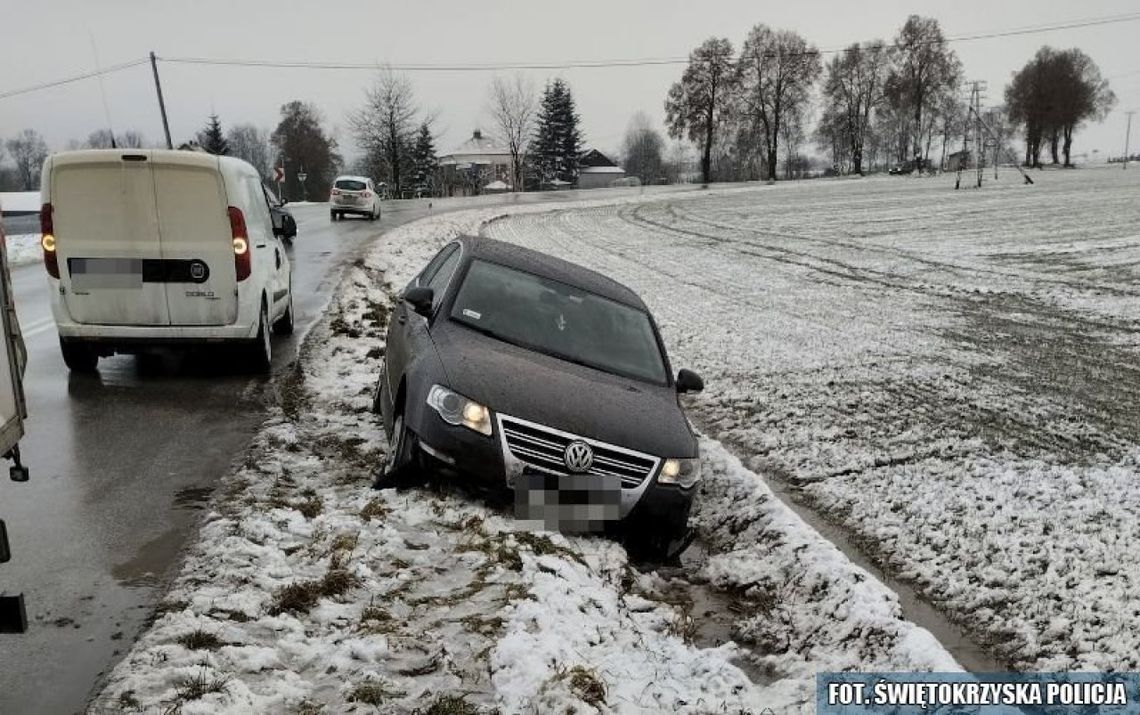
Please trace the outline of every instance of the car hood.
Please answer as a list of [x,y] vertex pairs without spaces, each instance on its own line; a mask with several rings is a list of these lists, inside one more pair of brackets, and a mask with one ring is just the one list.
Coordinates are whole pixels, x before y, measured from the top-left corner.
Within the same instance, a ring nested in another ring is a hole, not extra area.
[[575,434],[661,457],[691,457],[697,454],[696,440],[678,403],[675,390],[613,375],[529,350],[490,337],[443,319],[432,329],[432,336],[452,389],[489,407],[492,411],[520,418]]

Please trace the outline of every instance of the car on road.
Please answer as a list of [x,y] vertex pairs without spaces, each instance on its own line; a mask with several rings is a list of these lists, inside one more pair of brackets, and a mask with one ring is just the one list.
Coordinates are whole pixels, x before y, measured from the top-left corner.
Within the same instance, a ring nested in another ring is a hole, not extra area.
[[279,199],[273,191],[263,184],[263,188],[270,212],[274,233],[284,241],[291,244],[297,233],[297,225],[295,219],[286,207],[286,201]]
[[573,531],[620,530],[635,544],[661,556],[676,553],[688,545],[688,518],[700,470],[697,439],[681,407],[679,393],[703,390],[701,378],[687,369],[673,377],[664,344],[648,308],[630,289],[598,273],[539,252],[486,238],[460,237],[440,250],[403,292],[390,320],[384,363],[375,388],[373,408],[380,413],[389,444],[388,455],[377,476],[376,487],[396,485],[425,470],[515,491],[517,505],[525,505],[524,516]]
[[54,154],[45,161],[42,174],[41,245],[51,288],[52,308],[65,364],[74,371],[94,371],[100,357],[120,353],[146,352],[156,347],[222,343],[239,345],[252,368],[268,371],[272,353],[270,333],[290,334],[294,315],[289,258],[274,228],[262,183],[254,167],[238,159],[197,152],[129,149],[76,151]]
[[380,196],[370,178],[359,176],[339,176],[334,181],[330,191],[330,219],[334,221],[340,219],[349,214],[365,216],[370,220],[377,220],[381,215]]

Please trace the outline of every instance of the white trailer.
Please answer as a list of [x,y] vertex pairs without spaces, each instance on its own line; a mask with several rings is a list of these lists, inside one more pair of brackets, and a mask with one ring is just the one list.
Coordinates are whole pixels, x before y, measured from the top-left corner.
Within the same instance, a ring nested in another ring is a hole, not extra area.
[[[19,441],[24,433],[24,420],[27,414],[22,382],[27,356],[16,313],[7,259],[6,242],[0,226],[0,338],[0,455],[12,461],[10,476],[13,481],[22,482],[29,478],[29,470],[20,462]],[[9,594],[0,586],[0,632],[24,632],[28,626],[22,593]],[[6,527],[0,518],[0,564],[8,561],[11,557]],[[0,498],[0,506],[5,502]]]

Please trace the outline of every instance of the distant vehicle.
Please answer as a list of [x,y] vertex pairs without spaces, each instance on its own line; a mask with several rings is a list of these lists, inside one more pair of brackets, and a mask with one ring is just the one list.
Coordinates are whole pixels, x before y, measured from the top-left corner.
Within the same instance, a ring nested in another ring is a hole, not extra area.
[[290,334],[294,318],[290,262],[273,225],[263,185],[254,167],[239,159],[194,152],[134,149],[77,151],[54,154],[45,162],[42,177],[41,244],[51,289],[53,311],[65,364],[74,371],[94,371],[101,356],[145,351],[156,346],[186,346],[218,342],[241,345],[252,368],[268,372],[271,356],[270,332]]
[[278,199],[275,193],[263,184],[263,188],[270,211],[274,234],[290,244],[297,234],[297,227],[296,222],[290,211],[285,207],[286,201]]
[[914,161],[906,161],[908,162],[899,163],[894,165],[889,168],[888,173],[891,175],[908,175],[914,172],[916,166]]
[[340,219],[349,214],[366,216],[370,220],[375,220],[381,217],[380,196],[370,178],[358,176],[341,176],[336,178],[330,191],[330,218],[334,221]]
[[598,530],[620,520],[634,543],[662,556],[677,553],[689,544],[687,522],[700,470],[697,440],[680,406],[677,394],[704,389],[699,376],[682,369],[674,380],[661,337],[645,304],[628,288],[597,273],[541,253],[489,239],[464,237],[446,245],[406,288],[390,322],[384,365],[374,394],[374,409],[380,413],[389,442],[389,455],[377,478],[377,487],[399,484],[419,468],[476,478],[487,484],[532,491],[540,487],[593,513],[570,529]]

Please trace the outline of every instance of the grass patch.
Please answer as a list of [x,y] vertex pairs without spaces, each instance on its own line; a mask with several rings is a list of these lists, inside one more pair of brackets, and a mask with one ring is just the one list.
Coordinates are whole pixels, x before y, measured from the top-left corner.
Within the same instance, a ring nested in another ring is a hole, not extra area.
[[320,515],[323,511],[323,501],[317,496],[310,496],[302,501],[293,504],[293,508],[297,509],[300,513],[308,519],[312,519]]
[[296,360],[288,371],[278,381],[279,402],[285,415],[292,421],[296,421],[305,411],[309,404],[309,397],[305,388],[305,379],[300,360]]
[[586,566],[585,562],[579,554],[563,546],[557,545],[547,535],[526,531],[521,531],[514,534],[517,541],[522,545],[528,547],[536,556],[552,555],[576,562],[581,565]]
[[335,565],[320,579],[301,581],[282,587],[275,596],[268,614],[275,616],[284,613],[303,614],[311,610],[322,597],[333,597],[341,595],[359,583],[358,579],[346,570]]
[[356,548],[359,538],[359,533],[352,534],[346,533],[342,533],[333,539],[330,548],[331,552],[342,554],[351,554]]
[[477,706],[466,701],[465,696],[447,695],[438,695],[426,708],[418,708],[414,711],[414,715],[480,715],[481,711]]
[[175,685],[177,699],[183,702],[197,700],[209,694],[226,692],[230,676],[226,675],[212,677],[204,670],[194,677],[183,677]]
[[141,704],[135,695],[134,690],[126,690],[119,694],[117,701],[119,708],[123,710],[130,710],[134,711],[141,710]]
[[373,498],[363,507],[360,513],[360,517],[367,522],[375,518],[378,519],[384,517],[390,512],[390,508],[382,498]]
[[495,636],[501,631],[504,623],[503,618],[496,616],[483,617],[477,614],[472,614],[458,621],[467,631],[489,637]]
[[405,696],[404,692],[388,687],[382,683],[374,680],[369,680],[356,684],[346,697],[349,702],[359,702],[378,707],[388,700]]
[[571,691],[583,701],[595,707],[599,707],[606,703],[607,691],[605,684],[594,670],[580,666],[575,666],[559,675],[567,681]]
[[177,643],[191,650],[216,650],[226,643],[212,633],[197,629],[197,630],[184,634],[176,639]]
[[503,534],[496,534],[468,539],[460,548],[465,551],[474,551],[482,553],[486,556],[486,562],[479,568],[479,572],[485,572],[495,565],[500,565],[512,571],[522,571],[522,560],[516,548],[507,544],[507,536]]

